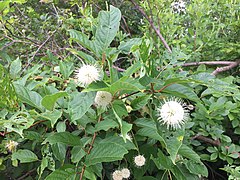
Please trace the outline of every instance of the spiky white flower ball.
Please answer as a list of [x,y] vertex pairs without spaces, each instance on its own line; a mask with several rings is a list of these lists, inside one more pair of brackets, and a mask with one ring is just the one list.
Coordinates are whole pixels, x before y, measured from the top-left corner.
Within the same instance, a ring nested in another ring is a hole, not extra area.
[[140,167],[144,165],[146,161],[145,157],[142,155],[137,155],[139,156],[134,157],[134,162],[136,166]]
[[76,76],[77,80],[81,85],[86,86],[92,83],[92,82],[100,80],[100,71],[96,66],[92,65],[85,65],[85,64],[77,70],[76,71]]
[[95,104],[99,107],[104,108],[102,109],[106,109],[109,104],[111,103],[112,99],[112,94],[106,91],[98,91],[95,98]]
[[170,128],[174,129],[181,128],[182,125],[184,124],[188,117],[188,111],[183,107],[183,103],[181,100],[172,98],[173,99],[165,100],[164,101],[164,102],[158,110],[159,114],[159,120],[162,124],[167,125],[168,130]]
[[124,168],[120,171],[122,172],[122,177],[127,179],[128,178],[130,177],[130,170],[128,168]]
[[10,140],[11,141],[7,142],[5,147],[9,150],[8,151],[12,152],[15,151],[18,144],[17,142]]
[[122,171],[118,170],[115,170],[112,175],[113,180],[122,180],[123,178]]

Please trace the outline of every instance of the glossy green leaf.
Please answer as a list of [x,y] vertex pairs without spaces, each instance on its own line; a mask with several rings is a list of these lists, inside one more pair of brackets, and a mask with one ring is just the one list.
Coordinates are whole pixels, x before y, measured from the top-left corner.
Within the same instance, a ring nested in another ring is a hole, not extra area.
[[48,137],[44,140],[43,144],[50,143],[52,146],[52,144],[61,143],[71,146],[82,146],[82,141],[81,143],[80,137],[74,135],[69,132],[58,132],[60,133],[55,133],[52,135]]
[[180,140],[176,137],[170,137],[166,139],[165,138],[166,144],[166,149],[167,151],[170,155],[170,157],[173,163],[175,164],[176,158],[179,150],[182,144],[182,141]]
[[129,53],[132,47],[132,46],[136,45],[140,45],[142,41],[142,39],[140,38],[131,38],[133,39],[129,39],[129,40],[124,42],[122,41],[118,47],[118,48],[122,53],[127,54]]
[[163,92],[168,93],[177,97],[179,97],[192,100],[196,102],[199,102],[200,100],[196,94],[193,90],[192,88],[185,86],[181,84],[173,84],[167,87],[167,88],[163,90]]
[[165,141],[162,136],[158,133],[157,128],[155,122],[150,119],[146,118],[140,118],[133,122],[138,126],[141,127],[143,127],[137,131],[137,134],[143,136],[143,137],[147,137],[160,141],[165,147]]
[[68,110],[70,114],[71,122],[73,122],[81,118],[88,110],[94,102],[95,94],[94,92],[88,92],[86,93],[75,93],[71,95],[71,99],[72,99],[69,104]]
[[51,111],[54,109],[55,104],[59,98],[64,97],[69,95],[65,92],[58,92],[50,95],[46,95],[45,98],[44,96],[41,102],[42,106],[43,106],[47,109]]
[[74,146],[71,151],[71,160],[73,163],[77,163],[78,162],[87,154],[83,149],[81,146]]
[[9,70],[11,78],[16,79],[16,78],[19,74],[21,70],[22,64],[20,59],[18,57],[16,60],[12,61],[11,65],[10,66],[10,70]]
[[191,148],[184,144],[182,144],[178,152],[179,154],[183,156],[188,158],[189,159],[197,162],[201,162],[200,157],[197,153],[192,150]]
[[38,158],[32,151],[25,149],[21,150],[23,149],[19,149],[18,151],[13,153],[12,155],[12,159],[14,160],[16,159],[20,160],[20,163],[26,163],[33,162],[38,160]]
[[128,149],[130,149],[135,148],[133,144],[132,143],[128,141],[125,143],[121,137],[112,137],[104,139],[94,146],[91,152],[86,158],[85,164],[88,166],[103,162],[111,162],[119,160],[122,160],[124,155],[128,153]]
[[204,164],[202,163],[198,163],[194,161],[190,160],[191,161],[187,161],[185,164],[186,168],[192,173],[198,175],[200,174],[206,177],[208,176],[208,170]]
[[98,25],[96,31],[95,37],[96,39],[94,42],[94,43],[99,45],[102,49],[106,49],[110,44],[113,40],[116,35],[119,28],[121,17],[121,11],[113,6],[110,5],[110,11],[100,11],[98,17]]
[[98,131],[102,130],[107,131],[111,128],[114,128],[119,126],[116,121],[109,119],[105,119],[107,120],[104,120],[96,124],[95,129],[96,127],[96,131]]
[[14,84],[14,85],[17,95],[19,98],[23,103],[27,103],[27,104],[40,110],[43,111],[43,106],[42,108],[41,102],[42,98],[41,95],[34,91],[30,91],[30,90],[23,86],[18,84]]
[[40,114],[40,116],[46,119],[50,120],[51,124],[52,129],[53,128],[58,119],[62,116],[62,111],[56,110],[56,109],[52,111],[43,112],[45,113]]
[[132,106],[133,110],[137,110],[141,108],[147,104],[149,99],[150,99],[151,95],[144,95],[139,97],[138,97],[134,99],[131,103],[131,108]]
[[61,168],[54,171],[44,179],[47,180],[70,180],[74,179],[74,178],[76,174],[76,172],[74,170],[74,166],[67,165],[70,167],[66,167],[66,164],[65,167],[61,167]]

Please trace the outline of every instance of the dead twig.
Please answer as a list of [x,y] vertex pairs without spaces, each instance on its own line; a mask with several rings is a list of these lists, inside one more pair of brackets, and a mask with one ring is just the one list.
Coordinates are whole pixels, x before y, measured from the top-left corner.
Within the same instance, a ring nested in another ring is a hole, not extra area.
[[157,35],[160,39],[164,45],[167,50],[171,53],[172,53],[172,51],[164,38],[160,32],[160,30],[155,27],[153,22],[152,18],[149,18],[142,8],[133,0],[131,0],[131,1],[141,14],[147,19],[151,26],[153,28]]

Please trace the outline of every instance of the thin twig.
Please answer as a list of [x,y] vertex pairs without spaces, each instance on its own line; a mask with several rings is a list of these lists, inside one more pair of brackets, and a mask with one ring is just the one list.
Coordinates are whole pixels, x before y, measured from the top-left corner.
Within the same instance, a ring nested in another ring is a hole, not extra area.
[[[94,132],[94,134],[92,140],[90,144],[90,146],[87,152],[87,154],[90,154],[93,147],[93,145],[95,141],[97,133],[98,132]],[[84,179],[83,178],[84,173],[86,168],[86,165],[84,165],[81,172],[80,176],[80,180]],[[101,114],[98,119],[98,124],[101,120],[102,118]]]
[[52,35],[49,35],[45,41],[41,44],[35,52],[31,59],[30,59],[25,67],[22,72],[23,72],[27,69],[30,64],[34,59],[37,54],[40,50],[49,40],[56,32],[58,29],[58,28],[54,30],[51,34]]
[[155,27],[152,19],[147,16],[147,15],[141,7],[133,0],[131,0],[131,1],[142,15],[147,19],[151,26],[153,28],[157,35],[160,39],[164,45],[167,50],[171,53],[172,53],[172,51],[164,38],[160,32],[160,30]]

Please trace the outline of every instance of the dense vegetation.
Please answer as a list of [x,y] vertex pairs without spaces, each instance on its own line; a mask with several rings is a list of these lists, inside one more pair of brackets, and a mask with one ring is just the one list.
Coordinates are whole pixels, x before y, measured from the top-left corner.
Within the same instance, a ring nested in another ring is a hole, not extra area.
[[0,167],[1,179],[88,179],[92,180],[97,179],[177,180],[212,179],[240,179],[240,117],[239,65],[240,61],[240,3],[236,0],[195,0],[191,1],[155,0],[138,1],[134,0],[85,1],[75,0],[2,0],[0,4],[0,124],[1,146]]

